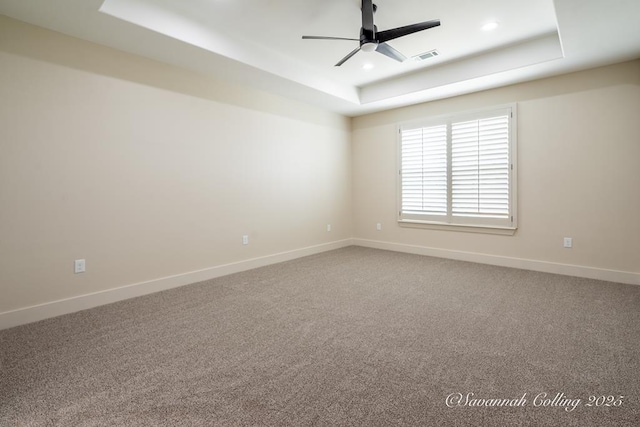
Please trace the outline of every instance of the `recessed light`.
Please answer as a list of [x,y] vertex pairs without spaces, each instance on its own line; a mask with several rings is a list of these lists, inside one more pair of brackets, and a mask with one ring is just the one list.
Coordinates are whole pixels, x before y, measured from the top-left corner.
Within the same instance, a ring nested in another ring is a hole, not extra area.
[[362,65],[362,68],[365,70],[369,70],[373,68],[373,64],[369,63],[366,63]]
[[490,31],[495,29],[498,27],[498,23],[496,22],[489,22],[481,27],[483,31]]

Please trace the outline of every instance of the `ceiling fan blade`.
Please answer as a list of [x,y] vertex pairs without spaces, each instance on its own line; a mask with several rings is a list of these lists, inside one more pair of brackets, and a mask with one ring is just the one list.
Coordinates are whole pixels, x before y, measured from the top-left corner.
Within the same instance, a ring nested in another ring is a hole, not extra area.
[[384,55],[397,61],[402,62],[408,59],[401,53],[386,43],[379,43],[376,49],[376,51]]
[[362,27],[364,31],[369,31],[373,37],[375,31],[374,22],[374,8],[372,0],[362,0]]
[[421,31],[435,27],[440,26],[440,19],[435,19],[437,20],[433,20],[415,24],[405,26],[383,31],[377,33],[376,38],[379,43],[381,43]]
[[336,64],[335,66],[340,66],[353,56],[360,51],[360,47],[358,47],[351,52]]
[[321,40],[342,40],[355,41],[359,41],[359,39],[347,38],[335,37],[315,36],[302,36],[302,39]]

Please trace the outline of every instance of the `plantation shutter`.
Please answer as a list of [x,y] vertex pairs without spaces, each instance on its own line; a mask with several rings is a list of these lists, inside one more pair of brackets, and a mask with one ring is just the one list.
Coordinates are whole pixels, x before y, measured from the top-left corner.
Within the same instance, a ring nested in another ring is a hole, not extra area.
[[491,218],[501,218],[505,219],[509,217],[509,116],[505,115],[496,117],[453,123],[451,143],[452,149],[452,216],[486,217]]
[[400,148],[399,221],[405,221],[470,226],[506,228],[515,229],[514,213],[513,164],[512,157],[515,144],[511,128],[512,107],[431,120],[428,125],[406,126],[400,128]]
[[447,215],[447,126],[443,125],[406,130],[402,132],[402,163],[401,167],[402,183],[402,211],[410,215],[428,215],[443,216]]

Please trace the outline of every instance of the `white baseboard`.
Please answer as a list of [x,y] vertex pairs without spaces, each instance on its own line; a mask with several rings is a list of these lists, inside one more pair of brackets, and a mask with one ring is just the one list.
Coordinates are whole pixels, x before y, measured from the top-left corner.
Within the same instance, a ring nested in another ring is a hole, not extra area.
[[640,274],[638,273],[548,262],[427,247],[363,239],[347,239],[338,241],[299,249],[176,275],[83,295],[0,313],[0,330],[128,299],[223,276],[319,253],[354,245],[393,251],[516,268],[636,285],[640,285]]
[[583,266],[563,264],[549,262],[476,253],[435,248],[363,239],[356,239],[352,240],[354,245],[400,252],[452,259],[522,269],[565,275],[622,283],[636,285],[640,285],[640,273],[595,268]]
[[157,279],[93,293],[50,302],[6,312],[0,313],[0,330],[91,308],[119,301],[186,285],[281,262],[353,245],[352,238],[339,241],[317,245],[261,257]]

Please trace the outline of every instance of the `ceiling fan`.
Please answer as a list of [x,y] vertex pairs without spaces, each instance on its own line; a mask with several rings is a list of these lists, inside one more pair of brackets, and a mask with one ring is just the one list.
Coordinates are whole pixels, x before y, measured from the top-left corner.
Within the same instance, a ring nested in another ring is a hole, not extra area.
[[396,28],[378,32],[377,28],[374,24],[374,14],[378,7],[370,0],[362,0],[362,26],[360,32],[360,39],[336,37],[314,36],[302,36],[302,39],[331,40],[339,40],[360,41],[360,46],[351,52],[338,62],[335,66],[340,66],[361,50],[367,52],[375,51],[400,62],[406,60],[406,57],[387,43],[388,41],[414,33],[435,27],[440,26],[440,21],[439,19],[418,23]]

